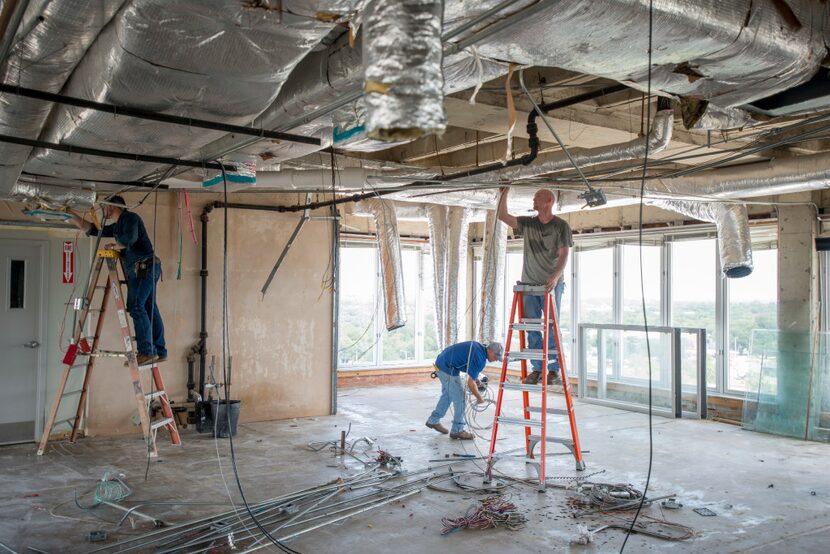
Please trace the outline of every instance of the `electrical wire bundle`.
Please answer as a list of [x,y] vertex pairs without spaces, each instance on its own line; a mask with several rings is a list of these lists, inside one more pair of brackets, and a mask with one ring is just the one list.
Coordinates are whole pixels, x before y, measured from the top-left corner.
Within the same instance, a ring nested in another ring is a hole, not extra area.
[[504,526],[513,531],[523,528],[527,520],[525,516],[517,511],[517,507],[512,503],[498,496],[490,496],[479,501],[480,505],[476,507],[471,507],[463,517],[457,518],[442,518],[443,529],[442,535],[465,528],[474,529],[486,529]]
[[[464,413],[464,417],[466,424],[477,437],[484,439],[489,439],[489,437],[479,435],[476,431],[486,431],[492,428],[493,420],[492,415],[483,416],[482,414],[495,404],[493,390],[488,386],[483,388],[479,388],[479,391],[485,399],[484,403],[478,404],[469,389],[466,392],[466,399]],[[477,422],[478,417],[481,417],[485,423]]]
[[643,497],[643,493],[627,484],[593,483],[587,483],[580,487],[581,498],[577,502],[583,504],[587,504],[597,508],[600,511],[609,511],[632,508],[636,507]]

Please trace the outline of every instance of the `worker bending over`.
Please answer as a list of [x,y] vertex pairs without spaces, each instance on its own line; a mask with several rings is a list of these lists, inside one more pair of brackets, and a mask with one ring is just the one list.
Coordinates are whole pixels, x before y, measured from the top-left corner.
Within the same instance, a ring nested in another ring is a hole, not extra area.
[[[543,286],[554,293],[556,321],[558,321],[562,295],[565,287],[564,274],[570,250],[573,245],[572,232],[567,222],[552,213],[556,198],[552,191],[545,189],[538,190],[533,197],[533,208],[538,215],[517,217],[508,213],[507,207],[508,187],[501,187],[497,211],[498,218],[523,237],[523,265],[521,282],[528,285]],[[542,318],[545,296],[524,294],[523,299],[523,318]],[[547,385],[561,383],[558,352],[548,364]],[[526,384],[537,384],[541,376],[542,360],[532,360],[533,371],[524,379]],[[542,332],[528,332],[528,349],[542,349]],[[556,346],[552,325],[548,333],[548,352],[555,352]]]
[[105,225],[99,230],[97,226],[76,214],[72,214],[72,223],[90,236],[113,237],[117,243],[104,245],[108,249],[120,249],[127,279],[127,309],[133,320],[137,346],[137,365],[167,361],[167,351],[165,343],[163,322],[156,303],[156,285],[161,273],[161,264],[159,258],[155,257],[153,247],[141,217],[127,210],[125,200],[120,196],[116,195],[108,198],[103,205],[105,219],[114,222]]
[[[466,374],[466,381],[470,391],[475,397],[478,404],[484,403],[484,399],[478,389],[476,382],[487,362],[502,361],[503,347],[499,342],[490,342],[487,346],[473,340],[452,345],[443,350],[436,359],[434,365],[437,378],[441,381],[442,387],[441,395],[435,408],[425,425],[443,434],[449,433],[452,439],[470,440],[475,438],[473,434],[464,430],[465,380],[461,374]],[[440,422],[447,411],[451,403],[454,411],[451,433]]]

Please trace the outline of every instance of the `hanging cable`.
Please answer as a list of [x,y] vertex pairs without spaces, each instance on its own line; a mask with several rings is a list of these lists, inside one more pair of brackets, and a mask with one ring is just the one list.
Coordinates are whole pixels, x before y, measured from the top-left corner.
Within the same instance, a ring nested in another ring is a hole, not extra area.
[[[633,531],[644,505],[650,482],[653,464],[653,399],[652,364],[645,293],[643,257],[643,234],[645,186],[648,167],[649,143],[646,140],[642,172],[642,176],[640,189],[638,239],[641,297],[648,366],[648,426],[649,446],[648,467],[645,485],[634,516],[627,531],[619,552],[622,554]],[[651,121],[651,115],[652,55],[653,29],[653,0],[649,0],[648,31],[648,63],[646,121]]]

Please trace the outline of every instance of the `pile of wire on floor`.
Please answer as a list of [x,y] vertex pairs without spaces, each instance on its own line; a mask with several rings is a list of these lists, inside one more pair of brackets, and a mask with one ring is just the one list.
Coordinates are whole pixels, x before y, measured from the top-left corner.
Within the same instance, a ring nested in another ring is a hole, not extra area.
[[499,496],[489,496],[480,500],[478,505],[471,506],[463,516],[458,518],[442,518],[443,528],[442,535],[463,529],[483,529],[496,528],[502,526],[512,531],[522,529],[527,521],[525,516],[517,511],[517,507],[506,499]]
[[252,552],[271,548],[271,543],[252,519],[251,513],[269,533],[281,542],[290,541],[321,528],[340,523],[378,508],[392,504],[403,505],[402,502],[432,485],[453,480],[455,475],[447,472],[448,464],[459,463],[454,460],[445,464],[436,464],[431,467],[414,471],[404,471],[389,464],[385,468],[377,464],[351,475],[250,504],[250,513],[240,506],[209,516],[159,529],[149,533],[108,544],[88,553],[157,551],[167,554],[205,552],[216,550],[233,549],[242,552]]
[[[593,535],[605,529],[614,528],[628,531],[632,527],[631,512],[636,511],[642,501],[644,508],[652,505],[655,501],[676,496],[674,494],[653,498],[643,498],[643,493],[630,485],[592,482],[584,482],[577,486],[577,496],[568,497],[568,502],[574,509],[574,517],[595,516],[601,518],[600,525],[591,531],[587,526],[580,526],[580,535],[571,540],[573,544],[587,544],[592,542]],[[635,532],[670,541],[683,541],[697,536],[695,530],[690,527],[645,514],[641,514],[631,530]]]

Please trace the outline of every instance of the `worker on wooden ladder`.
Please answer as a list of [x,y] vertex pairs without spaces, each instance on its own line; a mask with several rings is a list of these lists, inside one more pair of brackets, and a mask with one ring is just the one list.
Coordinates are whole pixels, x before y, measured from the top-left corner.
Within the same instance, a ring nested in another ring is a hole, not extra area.
[[157,282],[161,274],[161,262],[154,254],[153,246],[140,216],[127,210],[126,203],[120,195],[113,195],[102,202],[105,220],[114,222],[105,225],[99,230],[97,226],[76,214],[72,214],[72,223],[90,236],[112,237],[117,243],[105,245],[105,249],[120,249],[127,280],[127,310],[133,319],[138,353],[137,362],[139,366],[154,362],[159,363],[167,360],[167,351],[165,342],[163,322],[156,303],[156,292]]
[[[486,401],[479,391],[477,380],[487,362],[502,361],[504,348],[499,342],[491,342],[486,345],[476,341],[467,341],[452,345],[443,350],[435,360],[433,376],[438,378],[442,385],[441,397],[425,425],[443,434],[449,433],[451,439],[471,440],[476,437],[464,428],[465,380],[462,375],[466,375],[466,383],[479,405]],[[440,422],[448,410],[451,403],[454,412],[451,432],[447,430]]]
[[[507,209],[508,187],[501,187],[497,213],[498,218],[523,237],[523,258],[522,283],[527,285],[546,286],[549,291],[553,290],[555,302],[555,315],[558,323],[561,300],[565,287],[564,272],[573,242],[571,229],[566,221],[554,215],[553,208],[557,197],[552,191],[545,189],[538,190],[533,197],[533,209],[537,212],[537,216],[512,216]],[[525,318],[541,318],[545,297],[541,295],[524,295],[523,312]],[[547,385],[560,384],[559,356],[554,356],[548,366]],[[525,379],[525,384],[537,384],[541,376],[542,360],[532,360],[532,371]],[[535,331],[528,334],[528,349],[542,349],[542,333]],[[551,351],[556,349],[554,333],[548,332],[548,344]]]

